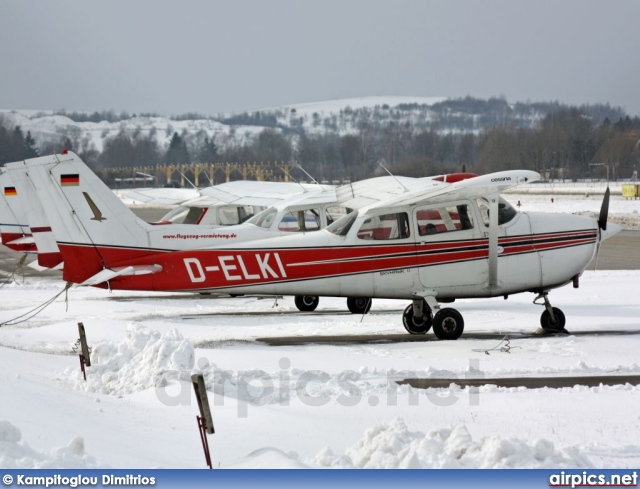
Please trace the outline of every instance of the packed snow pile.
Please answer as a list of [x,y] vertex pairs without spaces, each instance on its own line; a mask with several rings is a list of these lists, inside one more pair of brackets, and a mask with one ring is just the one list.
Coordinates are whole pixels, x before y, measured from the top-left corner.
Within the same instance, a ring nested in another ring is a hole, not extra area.
[[127,326],[125,339],[118,343],[104,341],[96,344],[91,353],[91,367],[87,369],[87,381],[85,382],[77,368],[69,368],[64,372],[74,379],[76,388],[90,392],[114,395],[123,395],[153,387],[161,387],[173,380],[189,380],[190,372],[194,365],[194,348],[191,342],[183,337],[177,329],[164,333],[132,323]]
[[296,453],[292,452],[288,453],[273,447],[268,447],[256,450],[237,462],[225,468],[242,469],[271,469],[275,468],[282,469],[298,469],[309,468],[309,466],[299,461]]
[[402,419],[395,419],[386,424],[382,424],[366,430],[362,438],[342,455],[336,455],[327,447],[309,463],[323,467],[338,468],[533,468],[593,467],[592,462],[576,448],[556,449],[551,441],[543,439],[531,443],[518,438],[504,438],[497,436],[487,437],[475,442],[464,423],[460,423],[451,429],[443,429],[427,433],[410,431]]
[[6,420],[0,420],[0,467],[18,469],[30,469],[34,468],[45,469],[96,468],[98,466],[94,458],[86,454],[83,439],[79,437],[74,438],[67,446],[52,449],[48,452],[38,452],[21,441],[22,437],[21,430]]

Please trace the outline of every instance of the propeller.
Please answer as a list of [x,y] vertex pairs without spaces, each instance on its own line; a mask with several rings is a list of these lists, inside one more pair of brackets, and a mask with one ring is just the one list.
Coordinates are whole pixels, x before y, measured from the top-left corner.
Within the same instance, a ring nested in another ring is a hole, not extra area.
[[[604,196],[599,215],[598,222],[599,229],[606,232],[607,227],[607,223],[609,206],[610,194],[610,190],[607,186]],[[595,258],[594,271],[598,269],[597,268],[599,253],[602,240],[602,236],[601,234],[596,247],[596,254]]]
[[600,211],[598,222],[599,228],[606,231],[607,227],[607,222],[609,206],[610,194],[610,190],[608,186],[605,192],[604,197]]

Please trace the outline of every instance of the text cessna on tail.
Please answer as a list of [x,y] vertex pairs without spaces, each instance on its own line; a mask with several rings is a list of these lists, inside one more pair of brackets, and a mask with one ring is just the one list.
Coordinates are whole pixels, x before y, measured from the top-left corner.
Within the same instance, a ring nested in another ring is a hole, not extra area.
[[43,204],[65,262],[64,279],[76,283],[127,290],[215,292],[329,296],[406,299],[412,301],[402,315],[407,332],[420,335],[432,328],[439,339],[456,339],[463,333],[464,318],[454,308],[441,308],[440,303],[466,298],[505,296],[522,292],[533,292],[545,304],[540,323],[544,329],[562,329],[565,324],[564,313],[550,305],[547,294],[551,289],[574,283],[592,259],[601,241],[621,230],[618,226],[607,224],[608,192],[599,219],[565,214],[518,212],[498,195],[507,188],[539,179],[539,173],[524,170],[500,172],[435,187],[411,190],[352,212],[322,231],[179,251],[169,251],[148,246],[149,235],[132,215],[114,212],[93,198],[104,219],[98,222],[84,194],[91,196],[91,188],[83,184],[87,167],[72,153],[6,165],[9,169],[25,167]]

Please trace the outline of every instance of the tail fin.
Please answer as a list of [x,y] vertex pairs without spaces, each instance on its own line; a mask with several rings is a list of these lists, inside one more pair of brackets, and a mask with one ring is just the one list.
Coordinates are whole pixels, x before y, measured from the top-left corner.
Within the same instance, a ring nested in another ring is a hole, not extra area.
[[0,234],[2,244],[15,251],[36,252],[36,246],[31,234],[26,216],[18,202],[18,191],[9,175],[8,171],[4,169],[0,169]]
[[55,268],[62,264],[63,260],[50,225],[36,191],[27,175],[25,168],[8,170],[8,175],[15,186],[18,196],[18,201],[19,205],[23,210],[37,249],[37,262],[40,267],[45,268]]
[[78,283],[108,267],[115,266],[120,261],[150,253],[148,233],[151,226],[135,216],[117,196],[73,153],[48,156],[5,165],[10,170],[23,168],[25,176],[36,191],[56,239],[65,263],[63,279]]

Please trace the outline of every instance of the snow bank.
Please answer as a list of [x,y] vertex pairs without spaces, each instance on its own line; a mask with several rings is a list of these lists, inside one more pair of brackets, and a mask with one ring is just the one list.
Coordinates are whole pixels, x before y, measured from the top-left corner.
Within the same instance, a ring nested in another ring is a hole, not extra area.
[[94,468],[98,467],[95,459],[86,454],[83,439],[79,437],[74,438],[67,446],[52,449],[48,452],[38,452],[21,441],[22,435],[18,427],[5,420],[0,420],[0,467],[4,468],[23,469],[40,468],[44,469]]
[[328,447],[321,451],[309,464],[329,468],[532,468],[593,467],[592,462],[575,447],[556,449],[551,441],[543,439],[531,443],[518,438],[503,438],[499,436],[486,437],[475,442],[464,423],[460,423],[451,429],[443,429],[427,433],[410,431],[402,419],[395,419],[388,423],[369,428],[355,445],[347,449],[344,455],[335,455]]
[[189,380],[189,373],[194,365],[194,349],[192,343],[183,337],[179,331],[175,329],[164,334],[132,322],[127,327],[125,339],[118,343],[103,341],[96,344],[91,353],[92,366],[87,369],[87,381],[85,382],[77,368],[69,368],[64,372],[75,381],[75,387],[80,390],[113,395],[123,395],[153,387],[161,387],[171,380]]
[[307,465],[297,460],[298,456],[296,453],[286,453],[276,448],[268,447],[256,450],[237,462],[225,468],[244,469],[271,469],[275,468],[282,469],[296,469],[309,468]]

